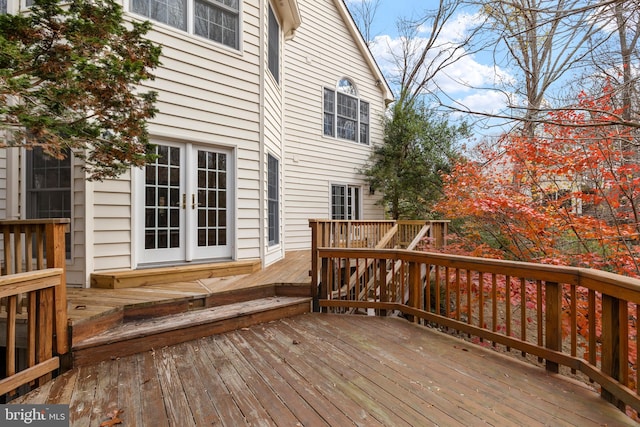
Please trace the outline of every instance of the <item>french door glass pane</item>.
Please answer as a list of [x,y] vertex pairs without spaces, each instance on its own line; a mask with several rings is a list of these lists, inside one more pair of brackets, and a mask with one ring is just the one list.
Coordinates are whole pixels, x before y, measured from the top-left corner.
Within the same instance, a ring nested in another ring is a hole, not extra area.
[[156,149],[157,158],[154,163],[147,165],[145,169],[145,249],[157,249],[176,248],[180,246],[180,178],[180,148],[158,145]]
[[210,246],[226,245],[226,232],[227,199],[226,176],[227,154],[204,151],[198,151],[197,158],[197,207],[198,211],[197,218],[197,245],[201,247]]

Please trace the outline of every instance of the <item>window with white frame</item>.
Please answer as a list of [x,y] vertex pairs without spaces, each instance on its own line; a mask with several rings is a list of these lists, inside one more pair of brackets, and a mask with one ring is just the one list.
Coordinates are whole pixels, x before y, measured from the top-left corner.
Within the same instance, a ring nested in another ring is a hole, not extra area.
[[268,67],[276,82],[279,82],[279,67],[280,45],[280,25],[270,4],[268,10],[269,11],[268,32]]
[[328,88],[324,88],[324,108],[323,129],[324,135],[352,141],[369,145],[369,104],[358,97],[357,91],[353,83],[348,79],[342,79],[338,83],[335,89]]
[[0,14],[6,14],[7,12],[7,0],[0,0]]
[[361,188],[357,186],[333,184],[331,187],[331,218],[335,220],[356,220],[361,219],[361,211],[360,207],[361,197]]
[[268,210],[268,240],[270,247],[279,243],[279,162],[275,157],[270,154],[268,156],[268,182],[267,188]]
[[[26,215],[28,219],[59,218],[72,218],[71,205],[71,154],[67,151],[65,159],[57,159],[45,153],[41,147],[36,147],[26,151]],[[66,258],[69,259],[71,255],[71,245],[70,234],[66,232]]]
[[239,0],[130,0],[130,8],[133,12],[182,30],[204,37],[235,49],[239,48],[240,15]]

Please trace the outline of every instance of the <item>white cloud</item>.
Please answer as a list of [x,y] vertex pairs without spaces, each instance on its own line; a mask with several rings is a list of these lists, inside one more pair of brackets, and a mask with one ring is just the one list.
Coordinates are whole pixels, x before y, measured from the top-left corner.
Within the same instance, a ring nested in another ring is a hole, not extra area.
[[490,90],[480,92],[476,92],[455,100],[457,104],[462,105],[471,111],[488,114],[496,114],[502,111],[506,108],[508,100],[508,95],[502,92]]
[[[505,82],[512,82],[515,78],[506,70],[501,68],[494,64],[491,57],[484,58],[475,54],[470,54],[463,48],[457,48],[460,42],[464,40],[479,18],[476,14],[461,13],[445,25],[440,34],[433,53],[429,53],[427,62],[434,61],[438,64],[437,54],[442,58],[451,53],[454,60],[447,60],[450,64],[443,70],[437,73],[429,90],[444,92],[443,98],[454,99],[461,103],[468,102],[467,108],[474,110],[480,107],[482,100],[486,100],[486,105],[479,111],[488,112],[487,108],[507,105],[504,98],[498,102],[499,92],[484,90],[488,88],[503,87]],[[395,58],[401,58],[403,46],[403,39],[399,37],[392,37],[388,35],[382,35],[376,37],[370,46],[372,53],[376,59],[383,73],[393,86],[399,75],[399,70]],[[426,45],[430,28],[421,27],[417,37],[413,42],[415,47],[419,49]]]

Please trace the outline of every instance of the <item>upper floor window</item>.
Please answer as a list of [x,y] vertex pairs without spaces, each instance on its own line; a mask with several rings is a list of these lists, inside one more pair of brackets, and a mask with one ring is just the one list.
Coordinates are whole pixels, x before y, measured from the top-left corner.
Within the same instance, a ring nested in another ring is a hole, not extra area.
[[323,131],[325,136],[336,136],[340,138],[364,144],[369,144],[369,103],[359,99],[356,88],[350,80],[343,79],[339,81],[335,90],[327,88],[324,89],[324,116]]
[[7,12],[7,0],[0,0],[0,14],[6,14]]
[[240,21],[239,0],[131,0],[131,11],[182,30],[191,32],[195,34],[236,49],[239,49],[239,37]]
[[280,27],[277,19],[271,5],[269,5],[268,41],[268,67],[276,82],[279,82],[279,68],[280,34]]

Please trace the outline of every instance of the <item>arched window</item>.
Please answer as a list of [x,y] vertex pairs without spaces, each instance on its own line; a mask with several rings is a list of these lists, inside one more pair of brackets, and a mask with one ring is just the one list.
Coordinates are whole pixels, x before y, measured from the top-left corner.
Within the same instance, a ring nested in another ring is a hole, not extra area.
[[325,136],[335,137],[369,145],[369,104],[359,98],[357,90],[352,81],[346,78],[342,78],[337,84],[335,89],[324,88],[324,116],[323,131]]

